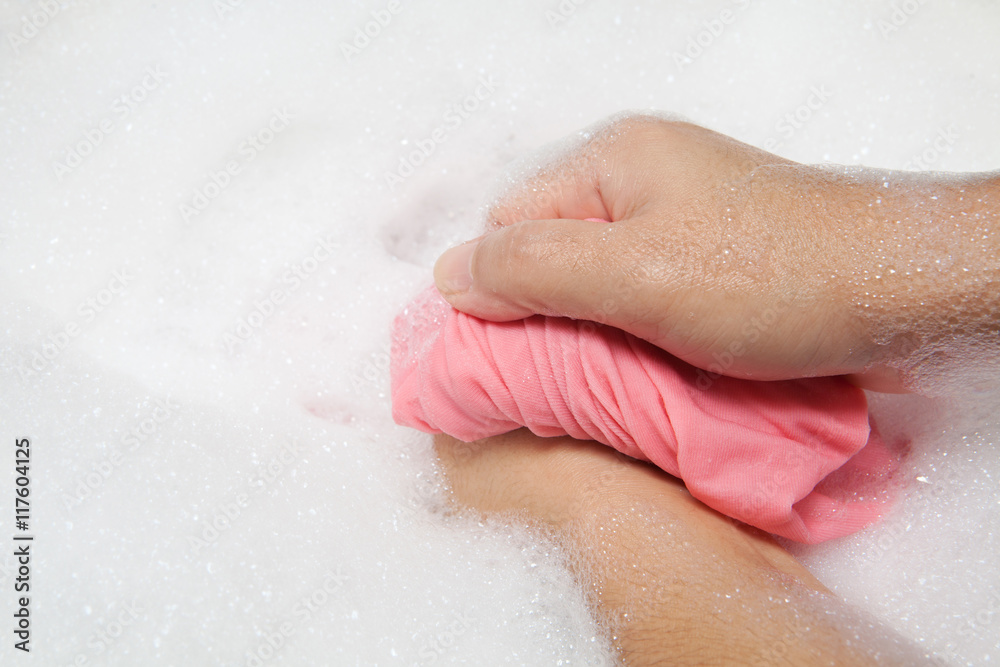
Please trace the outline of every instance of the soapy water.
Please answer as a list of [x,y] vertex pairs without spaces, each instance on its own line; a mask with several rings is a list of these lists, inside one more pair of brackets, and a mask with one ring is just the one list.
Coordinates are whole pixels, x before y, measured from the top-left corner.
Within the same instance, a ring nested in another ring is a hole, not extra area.
[[[417,3],[243,3],[228,1],[147,6],[6,2],[0,7],[3,137],[0,388],[4,437],[32,439],[32,648],[37,664],[484,664],[610,664],[607,637],[570,572],[565,547],[515,523],[448,514],[427,437],[392,425],[388,405],[388,323],[429,280],[432,261],[445,247],[481,233],[482,209],[509,163],[623,108],[664,109],[798,161],[966,171],[994,168],[1000,63],[992,42],[1000,16],[995,7],[864,4],[832,14],[787,3],[505,4],[427,8]],[[912,438],[902,499],[882,524],[831,544],[792,549],[816,575],[845,599],[951,664],[981,664],[1000,657],[999,456],[995,391],[973,387],[958,398],[874,397],[873,409],[883,432]],[[14,614],[14,557],[0,559],[3,613]],[[13,457],[3,466],[2,489],[14,489]],[[0,517],[0,535],[13,534],[9,510]]]

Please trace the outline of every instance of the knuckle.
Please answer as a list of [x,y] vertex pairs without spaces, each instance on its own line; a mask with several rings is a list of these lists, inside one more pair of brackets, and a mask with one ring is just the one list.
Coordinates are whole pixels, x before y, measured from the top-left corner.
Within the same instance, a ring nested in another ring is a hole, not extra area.
[[543,224],[526,223],[516,227],[511,235],[513,244],[511,250],[522,263],[527,262],[532,264],[547,263],[563,254],[575,244],[573,236],[564,230]]
[[492,267],[493,277],[504,282],[507,288],[519,296],[522,305],[536,312],[548,314],[553,296],[572,290],[574,282],[584,268],[588,266],[593,253],[579,237],[567,229],[542,222],[522,222],[497,233],[499,244],[492,256]]
[[644,148],[666,140],[672,143],[679,141],[693,126],[688,123],[651,114],[635,114],[615,119],[608,128],[609,134],[618,139],[624,148]]

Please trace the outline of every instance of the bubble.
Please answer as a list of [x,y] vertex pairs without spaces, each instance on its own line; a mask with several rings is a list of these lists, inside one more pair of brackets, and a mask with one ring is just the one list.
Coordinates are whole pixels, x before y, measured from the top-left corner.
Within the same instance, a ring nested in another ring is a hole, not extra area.
[[[671,57],[719,11],[702,3],[576,3],[566,22],[547,19],[559,3],[453,3],[433,9],[408,2],[386,22],[387,4],[221,2],[75,3],[1,60],[5,112],[0,352],[5,434],[31,433],[44,455],[36,462],[40,538],[50,545],[36,602],[48,634],[37,646],[42,664],[69,664],[101,627],[122,631],[103,655],[111,665],[190,662],[191,646],[208,647],[218,662],[247,663],[247,650],[276,650],[272,664],[437,664],[615,664],[607,639],[616,632],[595,620],[563,546],[516,522],[448,514],[428,439],[392,425],[387,395],[388,324],[410,298],[430,283],[430,269],[441,250],[483,232],[482,212],[533,175],[576,167],[566,156],[602,138],[619,109],[673,109],[701,124],[800,161],[848,161],[856,153],[873,163],[900,166],[932,131],[927,119],[953,118],[963,136],[934,168],[993,168],[999,150],[987,91],[998,88],[989,3],[972,3],[958,11],[925,2],[917,19],[882,40],[869,8],[810,9],[791,3],[732,3],[737,20],[697,60],[682,67]],[[921,347],[903,367],[923,389],[974,393],[979,404],[920,403],[878,412],[884,434],[914,434],[911,474],[925,477],[881,528],[817,551],[808,564],[850,601],[959,663],[997,661],[990,592],[997,589],[996,412],[989,402],[997,374],[982,343],[988,322],[964,318],[942,333],[908,317],[893,317],[877,335],[890,342],[910,332]],[[935,196],[890,223],[897,231],[872,248],[854,238],[856,222],[874,219],[881,201],[859,202],[834,223],[854,254],[868,252],[891,273],[824,272],[823,280],[858,290],[858,309],[886,313],[890,299],[942,310],[941,298],[920,302],[901,278],[996,286],[997,274],[977,270],[997,235],[975,216],[928,218]],[[818,78],[834,90],[834,101],[786,139],[776,125]],[[761,238],[725,255],[724,269],[767,281],[772,239]],[[249,162],[240,146],[286,104],[295,117]],[[73,510],[60,503],[90,472],[121,452],[121,464]],[[114,100],[135,89],[149,65],[159,65],[168,77],[123,117]],[[106,119],[115,125],[64,179],[52,170]],[[313,600],[323,603],[279,650],[263,642]],[[496,90],[465,117],[458,113],[482,76],[494,76]],[[171,420],[141,433],[157,398],[183,406]],[[215,197],[186,225],[178,205],[207,188]],[[12,3],[4,49],[22,26],[19,13],[51,3]],[[123,266],[136,276],[114,300],[101,291]],[[535,187],[518,211],[541,214],[550,191]],[[890,173],[880,199],[907,193],[907,177]],[[341,245],[332,260],[314,257],[318,242],[332,233]],[[71,321],[82,329],[66,346],[44,343]],[[255,324],[232,350],[222,340],[248,318]],[[917,75],[884,56],[890,42],[895,62],[940,64]],[[979,306],[972,288],[953,313],[959,320]],[[816,66],[834,50],[859,67]],[[358,28],[369,40],[359,54],[344,55]],[[128,628],[119,614],[134,600],[141,612]],[[103,309],[90,320],[79,311],[89,297]],[[953,236],[960,233],[975,249],[956,255]],[[699,220],[682,214],[687,236],[698,237]],[[144,437],[133,450],[121,439],[136,427]],[[802,49],[788,35],[808,35],[815,48]],[[616,524],[607,524],[604,550],[613,549]],[[196,552],[189,539],[208,534],[212,542]],[[606,176],[609,165],[594,158],[591,173]],[[959,103],[972,81],[977,104]],[[282,464],[283,446],[303,448]],[[677,526],[659,525],[660,535],[677,536]],[[900,259],[913,242],[922,252]]]

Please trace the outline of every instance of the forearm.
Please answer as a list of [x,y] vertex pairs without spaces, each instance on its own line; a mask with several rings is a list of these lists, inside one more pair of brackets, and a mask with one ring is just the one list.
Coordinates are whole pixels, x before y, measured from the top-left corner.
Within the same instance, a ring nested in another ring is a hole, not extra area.
[[575,555],[571,564],[589,595],[597,616],[610,628],[614,644],[627,665],[688,664],[696,665],[731,664],[737,655],[741,664],[779,665],[870,664],[876,651],[882,656],[882,664],[919,664],[920,660],[896,637],[872,628],[833,596],[769,536],[720,515],[692,498],[679,481],[603,446],[564,438],[539,438],[524,430],[473,443],[464,443],[438,435],[437,449],[457,501],[485,512],[519,511],[551,528]]
[[965,174],[905,173],[869,169],[796,165],[759,168],[751,178],[765,183],[750,198],[747,216],[784,216],[790,236],[780,247],[783,253],[771,263],[781,268],[777,289],[789,292],[801,301],[823,302],[831,330],[853,338],[845,363],[860,373],[883,369],[886,376],[903,385],[920,384],[922,374],[960,371],[961,361],[1000,351],[1000,174]]
[[680,483],[652,469],[634,470],[622,468],[610,475],[605,467],[603,475],[610,491],[590,493],[582,486],[580,506],[584,508],[565,529],[581,555],[578,568],[599,613],[609,625],[625,663],[631,667],[650,665],[729,665],[738,656],[741,665],[869,665],[881,653],[883,665],[919,664],[919,658],[897,637],[870,626],[832,594],[768,536],[724,517],[693,499]]

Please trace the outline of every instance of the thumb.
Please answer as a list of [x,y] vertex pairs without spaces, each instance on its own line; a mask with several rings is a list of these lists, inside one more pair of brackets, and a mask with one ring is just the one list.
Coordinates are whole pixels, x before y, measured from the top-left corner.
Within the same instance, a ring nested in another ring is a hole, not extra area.
[[[490,321],[506,321],[520,319],[534,314],[553,315],[610,322],[607,312],[618,313],[624,306],[621,291],[615,289],[622,253],[618,252],[625,228],[622,224],[579,220],[559,219],[555,220],[528,220],[504,227],[446,251],[435,264],[434,275],[438,289],[454,308],[469,314]],[[611,308],[605,307],[609,300],[617,305]]]

